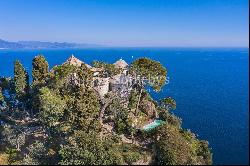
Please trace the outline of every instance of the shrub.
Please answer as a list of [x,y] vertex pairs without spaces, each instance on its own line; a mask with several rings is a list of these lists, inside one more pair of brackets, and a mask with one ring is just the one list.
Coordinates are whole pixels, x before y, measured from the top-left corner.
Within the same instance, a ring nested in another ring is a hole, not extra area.
[[125,160],[125,161],[127,164],[131,164],[139,160],[141,156],[140,153],[136,152],[131,152],[129,153],[128,153],[124,156]]

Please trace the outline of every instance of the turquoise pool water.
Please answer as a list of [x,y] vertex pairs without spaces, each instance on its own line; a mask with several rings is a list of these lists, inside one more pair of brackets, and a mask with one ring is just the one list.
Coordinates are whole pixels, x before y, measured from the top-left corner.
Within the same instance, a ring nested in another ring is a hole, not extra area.
[[152,129],[164,123],[164,121],[160,120],[154,120],[153,122],[144,126],[143,125],[143,130],[147,131]]

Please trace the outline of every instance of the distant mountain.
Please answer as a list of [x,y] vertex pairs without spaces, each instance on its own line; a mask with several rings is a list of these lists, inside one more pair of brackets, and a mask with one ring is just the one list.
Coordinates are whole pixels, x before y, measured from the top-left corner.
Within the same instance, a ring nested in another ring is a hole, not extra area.
[[0,49],[18,49],[23,48],[23,45],[20,44],[15,42],[11,42],[5,41],[0,39]]
[[103,45],[91,44],[73,43],[61,42],[63,43],[57,42],[51,42],[33,41],[25,41],[11,42],[3,40],[0,39],[0,49],[52,49],[69,48],[81,48],[96,47],[100,47]]

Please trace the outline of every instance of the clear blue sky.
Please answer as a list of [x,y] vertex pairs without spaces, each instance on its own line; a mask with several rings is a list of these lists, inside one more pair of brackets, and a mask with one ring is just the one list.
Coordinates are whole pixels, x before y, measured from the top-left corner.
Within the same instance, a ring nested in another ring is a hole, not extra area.
[[26,40],[31,40],[67,42],[74,42],[100,44],[104,44],[112,46],[188,46],[194,47],[211,46],[221,47],[242,46],[248,46],[249,42],[248,36],[249,34],[249,1],[247,0],[87,0],[0,0],[0,38],[11,41]]

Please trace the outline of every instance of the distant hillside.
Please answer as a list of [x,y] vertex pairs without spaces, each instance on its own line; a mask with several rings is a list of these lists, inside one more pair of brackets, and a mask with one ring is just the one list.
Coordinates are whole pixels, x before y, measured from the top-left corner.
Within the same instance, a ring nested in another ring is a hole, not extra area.
[[79,48],[96,47],[101,47],[101,45],[93,44],[74,43],[69,43],[65,42],[59,43],[61,42],[51,42],[33,41],[25,41],[11,42],[0,39],[0,49],[44,49],[51,49],[68,48]]
[[18,49],[23,48],[23,45],[20,44],[15,42],[11,42],[5,41],[0,39],[0,49],[4,49],[2,48],[9,49]]

